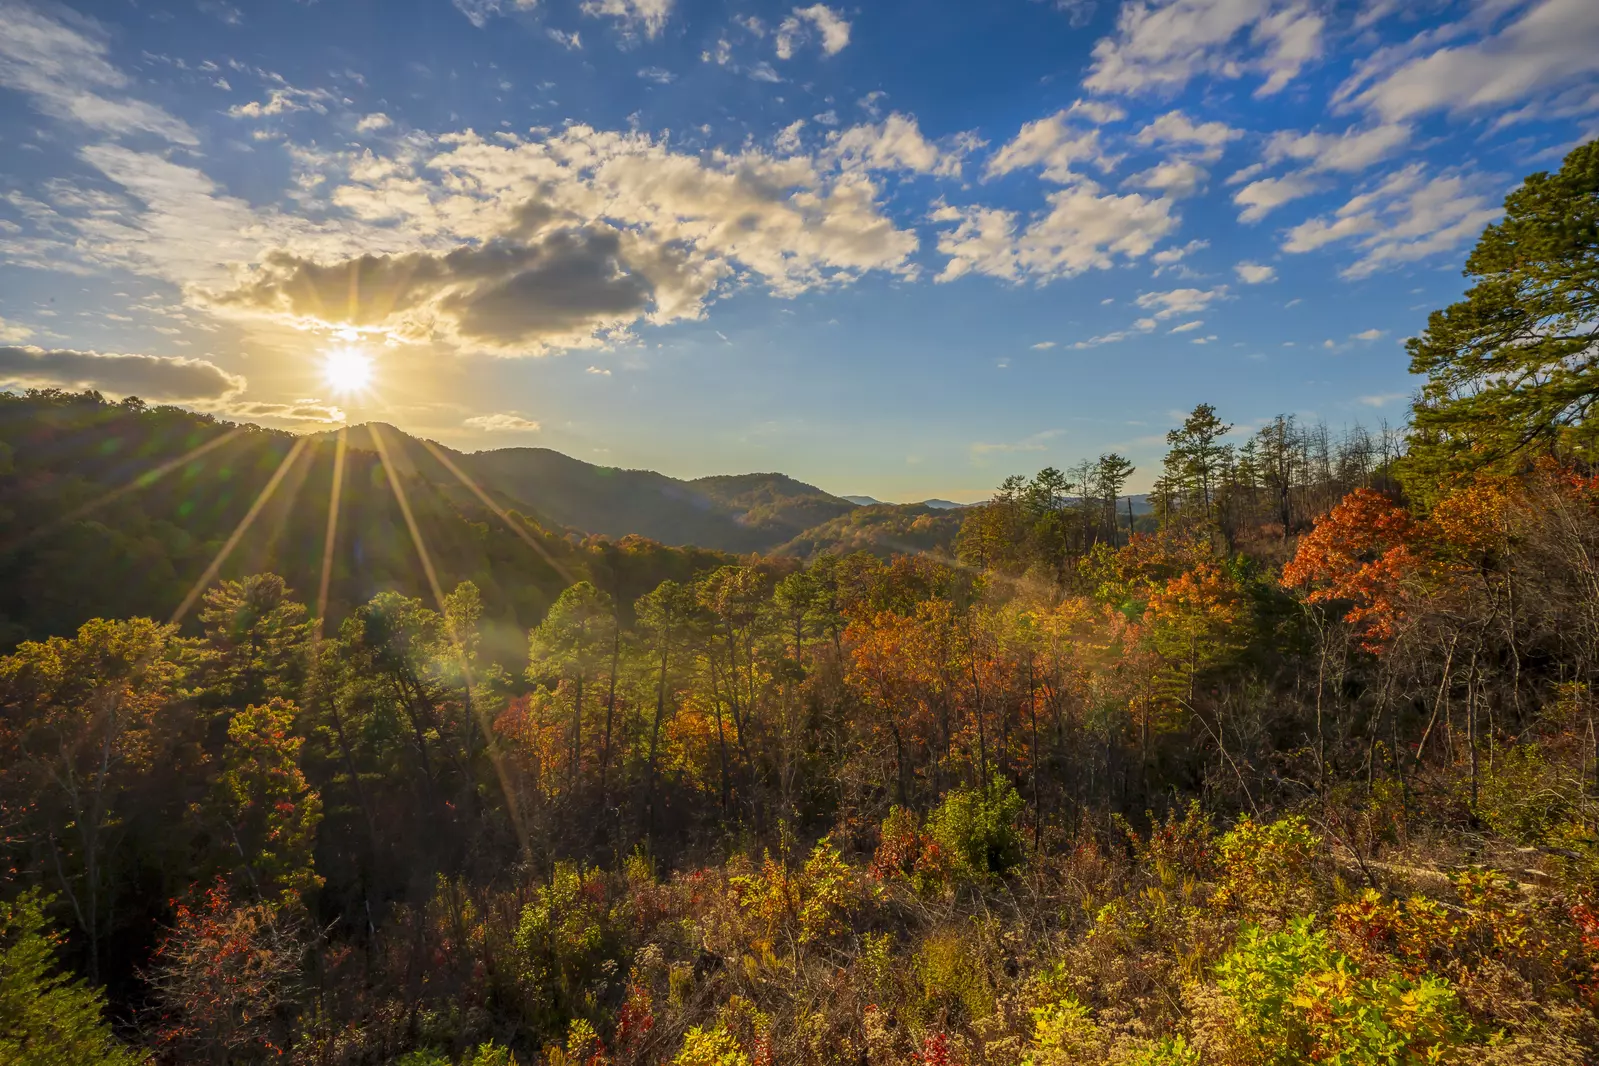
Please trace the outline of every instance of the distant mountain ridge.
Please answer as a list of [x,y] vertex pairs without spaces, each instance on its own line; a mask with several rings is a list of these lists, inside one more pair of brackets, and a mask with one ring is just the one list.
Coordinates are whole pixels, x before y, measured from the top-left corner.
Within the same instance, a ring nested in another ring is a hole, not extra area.
[[[442,454],[490,495],[548,526],[617,539],[634,534],[669,545],[687,545],[734,553],[771,552],[807,530],[855,510],[857,504],[777,472],[709,476],[685,481],[653,471],[597,466],[547,448],[509,448],[466,453],[410,436],[379,422],[397,465],[456,495],[465,491],[436,455]],[[375,451],[368,423],[346,428],[349,448]],[[328,431],[318,436],[333,438],[339,431]]]

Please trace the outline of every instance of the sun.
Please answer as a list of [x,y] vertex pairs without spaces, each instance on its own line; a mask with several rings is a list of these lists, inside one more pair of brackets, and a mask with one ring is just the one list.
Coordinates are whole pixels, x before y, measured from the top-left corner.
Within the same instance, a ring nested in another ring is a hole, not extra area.
[[337,394],[345,396],[366,391],[372,384],[374,373],[374,363],[370,355],[360,349],[352,347],[338,347],[325,351],[322,371],[328,386]]

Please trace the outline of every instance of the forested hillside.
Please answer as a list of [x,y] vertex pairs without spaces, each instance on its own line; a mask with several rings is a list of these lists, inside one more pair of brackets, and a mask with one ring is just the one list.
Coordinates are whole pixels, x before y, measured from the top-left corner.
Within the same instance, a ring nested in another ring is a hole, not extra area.
[[[1118,454],[1005,480],[988,503],[952,513],[871,506],[828,521],[887,527],[866,552],[842,529],[775,557],[726,558],[630,540],[571,543],[503,506],[515,486],[475,469],[486,496],[425,492],[449,456],[416,443],[406,475],[380,426],[369,451],[225,427],[176,411],[141,411],[63,395],[4,401],[8,499],[7,508],[7,612],[28,636],[112,585],[119,610],[0,658],[0,1059],[7,1062],[769,1066],[804,1063],[1185,1066],[1460,1063],[1583,1066],[1599,1057],[1599,473],[1594,325],[1599,318],[1599,142],[1515,191],[1466,264],[1470,290],[1409,342],[1413,369],[1428,378],[1407,431],[1330,433],[1285,417],[1238,435],[1223,404],[1200,403],[1169,433],[1148,522],[1117,510],[1133,466]],[[195,581],[275,470],[290,469],[255,519],[233,579]],[[89,514],[83,507],[160,456],[224,440],[228,440]],[[493,612],[525,626],[525,657],[487,653]],[[343,469],[342,527],[374,532],[346,547],[327,523],[334,472]],[[767,505],[760,477],[712,486],[739,507]],[[315,595],[324,572],[349,608],[334,626]]]
[[517,448],[451,455],[479,483],[565,527],[614,538],[637,535],[671,545],[688,545],[739,553],[770,551],[801,532],[852,509],[849,502],[780,474],[727,475],[682,481],[651,471],[598,467],[547,449]]
[[[355,427],[345,435],[329,434],[304,438],[227,422],[175,408],[148,408],[134,401],[114,405],[93,394],[34,392],[22,397],[0,393],[0,645],[72,633],[90,618],[141,615],[166,620],[189,596],[218,578],[268,572],[280,574],[300,600],[315,604],[326,568],[326,615],[338,620],[382,590],[424,596],[430,585],[405,513],[408,508],[437,577],[446,588],[468,579],[484,590],[484,625],[495,659],[525,656],[525,634],[567,585],[584,576],[614,587],[613,571],[623,572],[621,594],[646,591],[665,577],[686,579],[732,558],[700,549],[670,549],[634,537],[613,543],[562,535],[568,531],[544,525],[524,503],[468,482],[463,456],[383,427]],[[335,497],[340,505],[330,541],[329,515]],[[387,464],[373,440],[377,433],[387,444]]]

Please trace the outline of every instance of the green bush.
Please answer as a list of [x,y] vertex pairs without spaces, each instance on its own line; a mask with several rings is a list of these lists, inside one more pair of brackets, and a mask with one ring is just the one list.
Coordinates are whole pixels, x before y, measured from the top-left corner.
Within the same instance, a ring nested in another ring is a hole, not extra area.
[[941,803],[928,818],[926,831],[959,871],[971,877],[1003,876],[1022,863],[1025,857],[1025,844],[1014,822],[1024,803],[1012,786],[995,784],[986,795],[973,790],[957,789],[946,793]]
[[1285,1066],[1310,1061],[1347,1066],[1406,1066],[1437,1061],[1443,1051],[1467,1042],[1470,1032],[1457,994],[1448,981],[1428,974],[1414,980],[1398,975],[1363,976],[1353,960],[1330,947],[1326,931],[1313,931],[1309,917],[1291,921],[1284,930],[1267,935],[1257,928],[1247,928],[1235,948],[1218,966],[1218,985],[1232,1007],[1227,1034],[1241,1060]]

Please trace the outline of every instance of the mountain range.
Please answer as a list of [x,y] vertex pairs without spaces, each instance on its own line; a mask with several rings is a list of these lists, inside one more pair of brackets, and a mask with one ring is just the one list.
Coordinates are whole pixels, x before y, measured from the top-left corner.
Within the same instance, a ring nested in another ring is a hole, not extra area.
[[[304,601],[314,602],[327,569],[326,615],[334,625],[354,606],[387,589],[431,600],[434,581],[445,591],[469,579],[483,592],[486,638],[508,660],[562,588],[586,576],[610,591],[625,608],[665,578],[682,580],[749,555],[808,557],[826,551],[951,552],[961,513],[923,505],[857,504],[776,472],[679,480],[656,472],[598,467],[547,449],[521,448],[465,453],[414,437],[383,423],[359,425],[338,431],[299,436],[251,425],[235,425],[179,408],[108,402],[97,395],[45,391],[22,396],[0,393],[0,651],[22,640],[70,633],[89,617],[182,616],[197,587],[263,570],[281,574]],[[339,503],[330,555],[327,530],[337,482]]]

